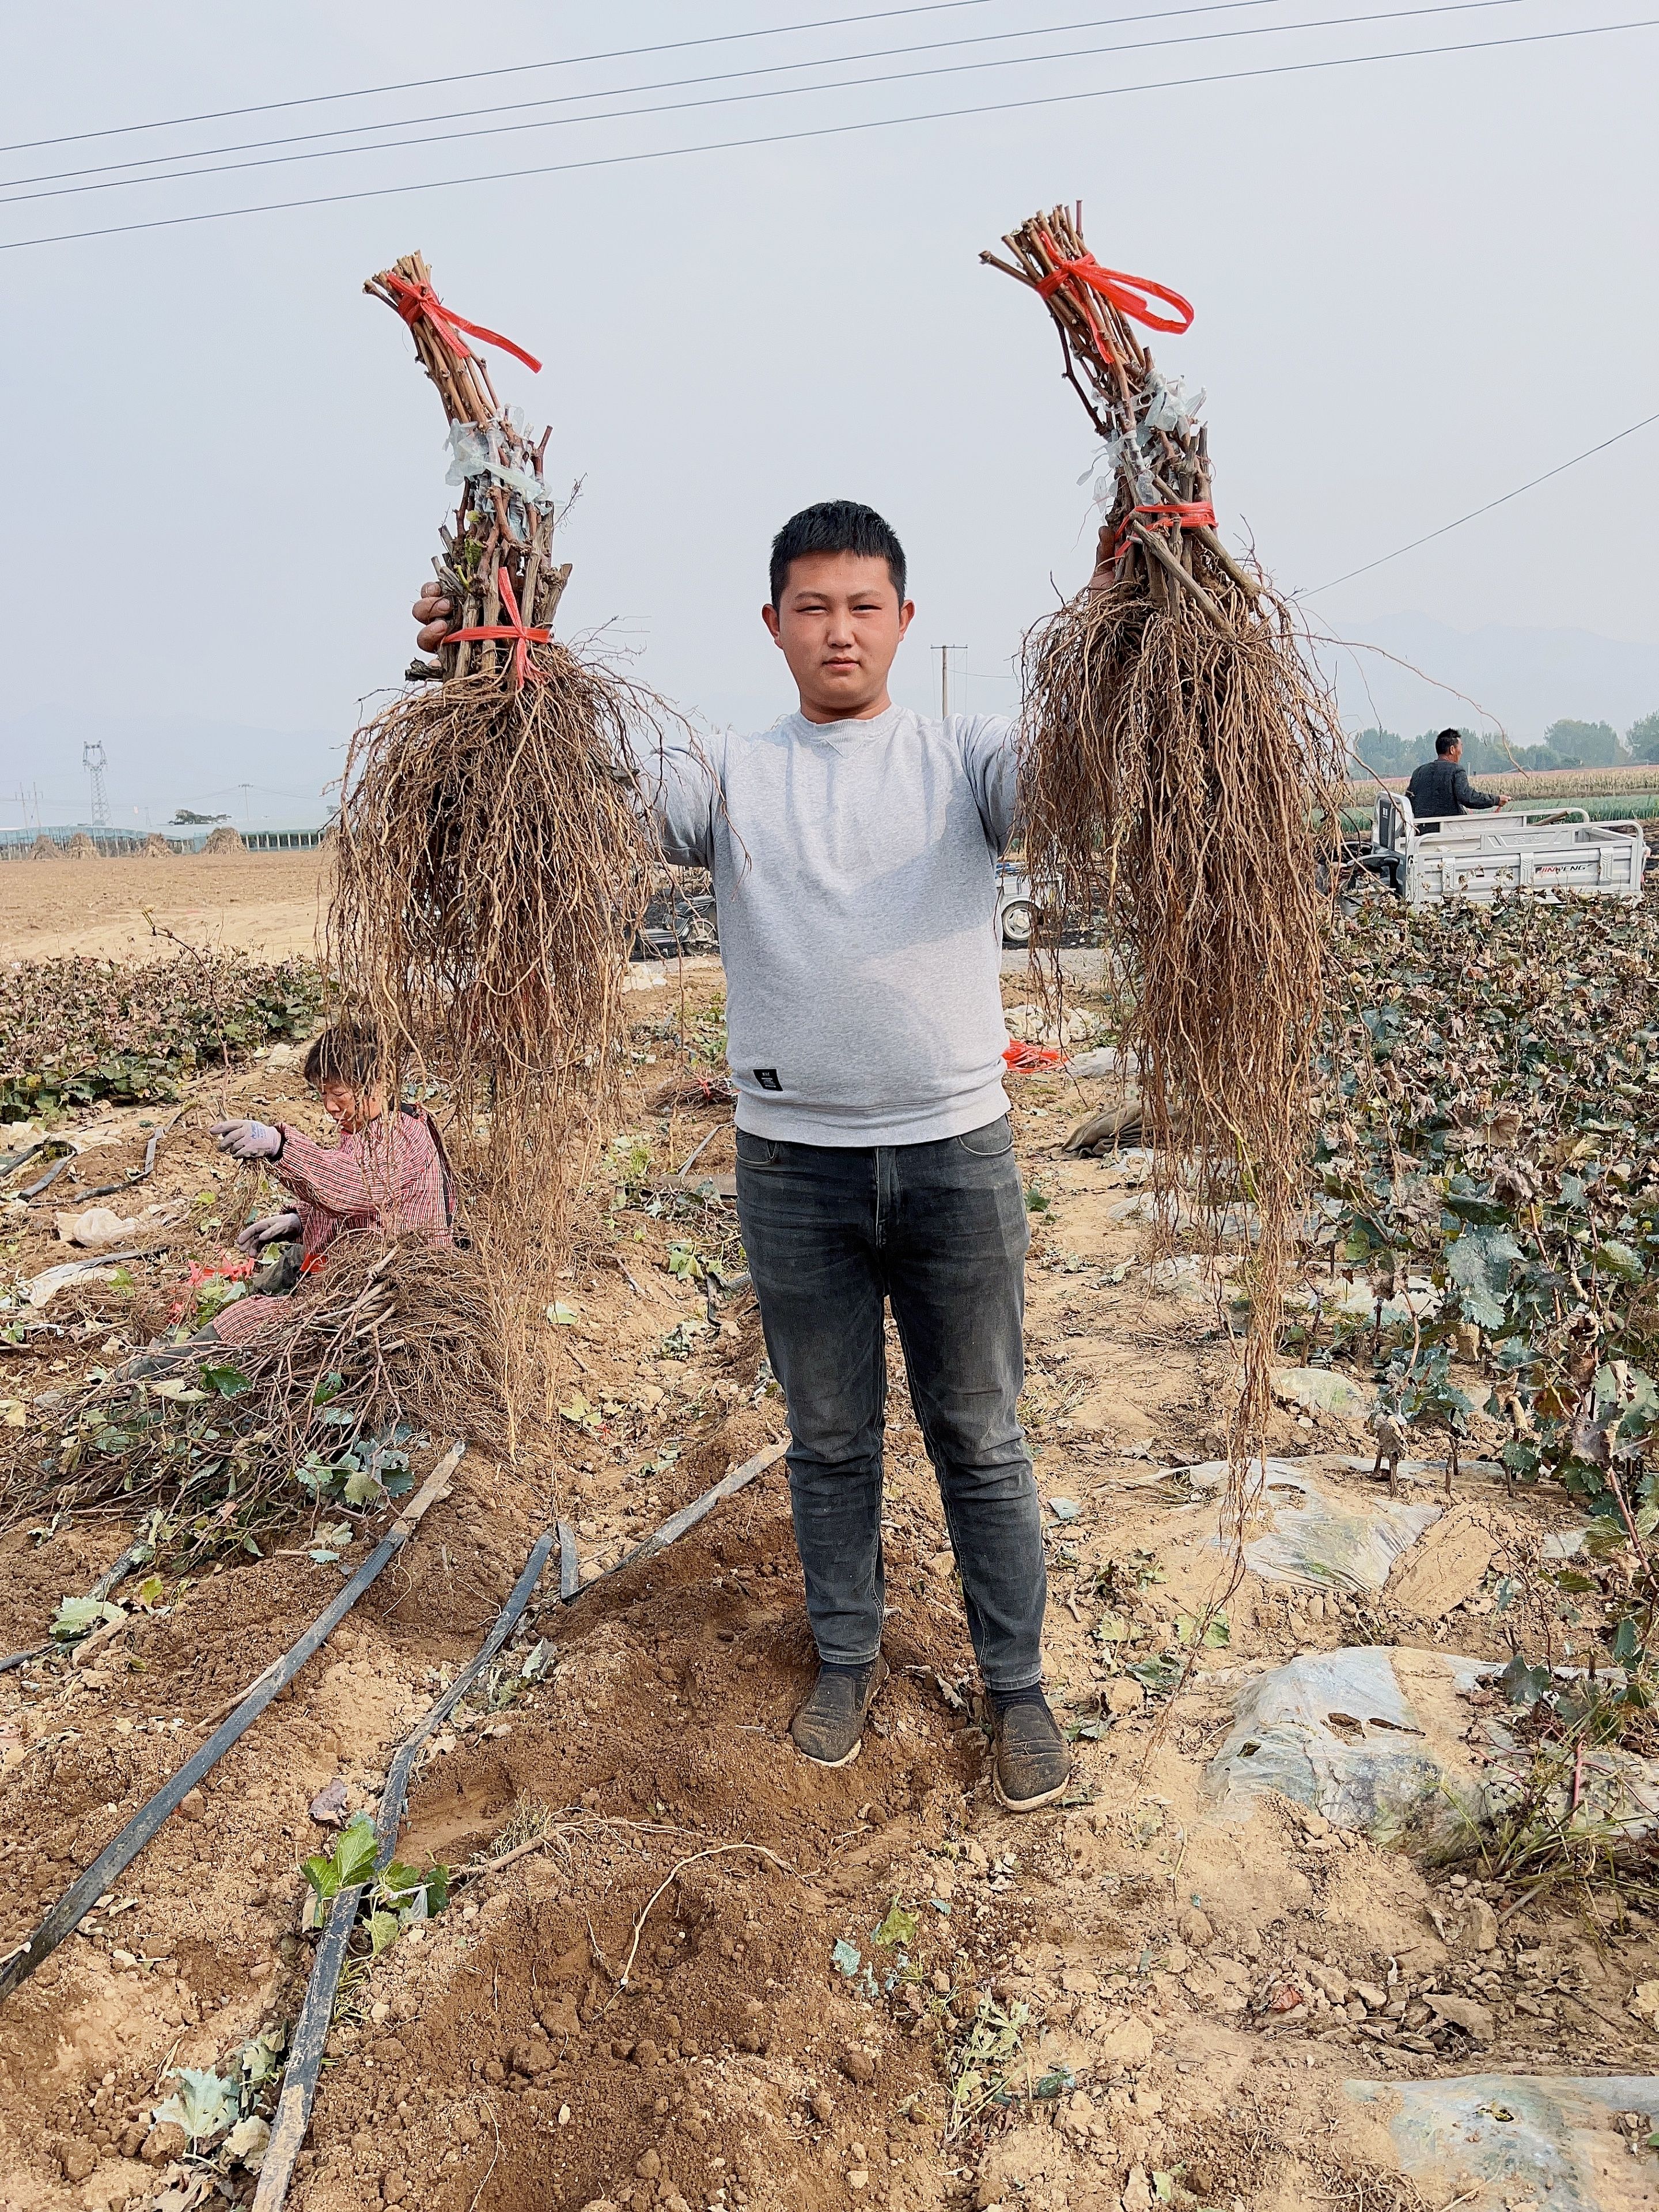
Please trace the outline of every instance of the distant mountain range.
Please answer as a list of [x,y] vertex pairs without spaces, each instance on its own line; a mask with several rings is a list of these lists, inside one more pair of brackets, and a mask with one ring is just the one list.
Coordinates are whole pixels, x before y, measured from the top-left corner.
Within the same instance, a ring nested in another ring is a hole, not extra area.
[[1586,630],[1487,627],[1465,633],[1424,613],[1407,612],[1346,628],[1341,635],[1381,650],[1352,652],[1324,647],[1321,655],[1335,680],[1345,721],[1352,730],[1376,726],[1407,736],[1450,725],[1477,728],[1499,724],[1517,746],[1539,743],[1549,725],[1559,720],[1610,722],[1621,737],[1633,722],[1659,709],[1659,647],[1601,637]]
[[125,719],[54,707],[0,721],[0,828],[84,822],[89,818],[89,781],[82,765],[82,744],[102,743],[106,752],[105,781],[112,828],[130,830],[163,826],[179,808],[230,816],[237,828],[315,828],[325,820],[332,803],[324,788],[341,774],[344,735],[313,731],[275,731],[191,718]]

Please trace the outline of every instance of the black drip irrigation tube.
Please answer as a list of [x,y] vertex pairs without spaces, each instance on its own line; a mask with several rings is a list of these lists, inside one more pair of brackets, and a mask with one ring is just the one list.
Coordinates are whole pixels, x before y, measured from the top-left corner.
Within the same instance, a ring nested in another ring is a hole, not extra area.
[[[88,1601],[102,1602],[125,1577],[137,1566],[147,1564],[154,1557],[155,1547],[142,1540],[136,1542],[99,1577],[88,1594]],[[46,1643],[0,1656],[0,1674],[3,1674],[52,1651],[54,1648],[73,1650],[73,1646],[58,1645],[50,1638]]]
[[9,1176],[40,1153],[52,1139],[46,1138],[41,1138],[34,1140],[20,1151],[0,1157],[0,1179]]
[[[136,1187],[148,1178],[153,1171],[158,1145],[165,1130],[158,1124],[148,1141],[143,1167],[117,1182],[76,1193],[77,1199],[83,1204],[97,1198],[115,1194]],[[174,1124],[171,1122],[166,1126],[169,1130]]]
[[779,1442],[765,1448],[670,1517],[612,1566],[587,1583],[581,1583],[574,1534],[568,1523],[559,1523],[561,1550],[561,1602],[567,1604],[665,1549],[713,1510],[715,1506],[745,1488],[786,1454],[787,1442]]
[[261,1676],[226,1720],[123,1828],[59,1900],[26,1942],[0,1963],[0,2002],[9,1996],[78,1926],[88,1911],[155,1835],[187,1794],[247,1730],[276,1696],[289,1683],[402,1548],[428,1508],[449,1492],[449,1479],[466,1447],[460,1440],[451,1447],[379,1545],[332,1602],[286,1654]]
[[15,1194],[23,1201],[30,1201],[43,1194],[71,1164],[80,1155],[72,1145],[44,1175]]
[[[152,1174],[160,1139],[180,1118],[175,1115],[172,1122],[156,1126],[148,1142],[143,1167],[115,1182],[76,1193],[81,1204],[128,1190],[144,1182]],[[15,1194],[27,1203],[41,1195],[78,1159],[85,1158],[71,1143],[49,1171]],[[0,1177],[15,1171],[32,1158],[56,1144],[68,1140],[43,1139],[21,1152],[0,1160]]]
[[[769,1445],[676,1513],[604,1575],[581,1583],[574,1530],[562,1520],[538,1539],[513,1591],[478,1653],[434,1704],[396,1753],[388,1772],[376,1825],[378,1868],[393,1857],[410,1771],[420,1747],[478,1680],[526,1610],[556,1541],[560,1549],[560,1603],[567,1605],[609,1578],[668,1547],[721,1502],[744,1488],[783,1455],[787,1443]],[[332,1901],[289,2047],[278,2105],[259,2175],[252,2212],[282,2212],[307,2130],[340,1979],[362,1898],[368,1884],[339,1892]]]
[[[340,1891],[332,1901],[290,2043],[280,2097],[258,2178],[253,2212],[273,2212],[283,2205],[306,2134],[339,1982],[362,1898],[370,1884],[362,1884]],[[477,1654],[432,1706],[396,1752],[388,1771],[376,1823],[378,1868],[392,1859],[410,1778],[418,1753],[432,1732],[447,1718],[500,1651],[530,1603],[556,1540],[555,1529],[539,1537],[514,1588]]]

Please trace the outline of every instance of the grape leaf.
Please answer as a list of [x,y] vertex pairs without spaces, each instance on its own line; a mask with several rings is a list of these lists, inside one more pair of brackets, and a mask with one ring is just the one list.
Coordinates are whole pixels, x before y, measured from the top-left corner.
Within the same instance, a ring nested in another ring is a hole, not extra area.
[[1521,1248],[1508,1229],[1491,1226],[1469,1227],[1445,1248],[1448,1274],[1462,1291],[1464,1313],[1480,1327],[1494,1330],[1501,1326],[1507,1312],[1507,1297],[1512,1267],[1523,1257]]
[[907,1947],[915,1942],[918,1926],[918,1915],[895,1899],[878,1929],[875,1931],[873,1941],[878,1948]]
[[182,2085],[177,2092],[153,2109],[152,2118],[156,2123],[173,2122],[181,2126],[193,2144],[233,2125],[240,2114],[240,2096],[236,2084],[210,2069],[176,2069],[172,2078]]

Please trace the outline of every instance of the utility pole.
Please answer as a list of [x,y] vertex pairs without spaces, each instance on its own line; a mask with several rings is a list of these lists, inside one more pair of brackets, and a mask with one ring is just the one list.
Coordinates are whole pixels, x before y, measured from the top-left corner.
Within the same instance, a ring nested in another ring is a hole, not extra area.
[[959,645],[939,645],[932,649],[939,653],[940,660],[940,705],[941,719],[948,718],[950,713],[949,655],[951,651],[967,651],[967,647]]
[[104,778],[106,762],[105,749],[100,741],[83,743],[82,753],[83,767],[88,775],[90,789],[90,823],[94,828],[108,828],[110,820],[108,803]]
[[251,784],[245,782],[239,786],[243,794],[244,806],[244,829],[251,828]]

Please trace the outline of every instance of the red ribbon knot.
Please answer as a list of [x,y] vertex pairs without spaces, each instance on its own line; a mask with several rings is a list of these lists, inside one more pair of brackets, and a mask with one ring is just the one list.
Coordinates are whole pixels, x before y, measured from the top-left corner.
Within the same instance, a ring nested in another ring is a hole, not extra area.
[[[1196,311],[1186,299],[1156,281],[1102,267],[1090,252],[1072,260],[1060,259],[1053,271],[1036,284],[1040,296],[1047,300],[1064,286],[1073,284],[1080,297],[1091,291],[1109,301],[1124,316],[1156,331],[1183,335],[1191,326]],[[1174,309],[1180,319],[1172,320],[1157,313],[1151,305],[1149,295]],[[1052,242],[1045,240],[1052,252]]]
[[545,627],[528,628],[523,623],[509,576],[504,569],[497,573],[498,591],[507,617],[507,623],[463,629],[449,632],[442,642],[449,644],[474,641],[514,641],[514,688],[521,688],[530,676],[540,680],[544,672],[529,665],[527,647],[532,644],[550,643],[550,629]]
[[508,338],[464,318],[445,305],[428,284],[412,283],[389,270],[380,279],[392,295],[397,312],[410,328],[424,319],[436,332],[440,339],[458,359],[469,360],[477,357],[459,333],[464,331],[514,356],[535,373],[539,373],[542,363]]

